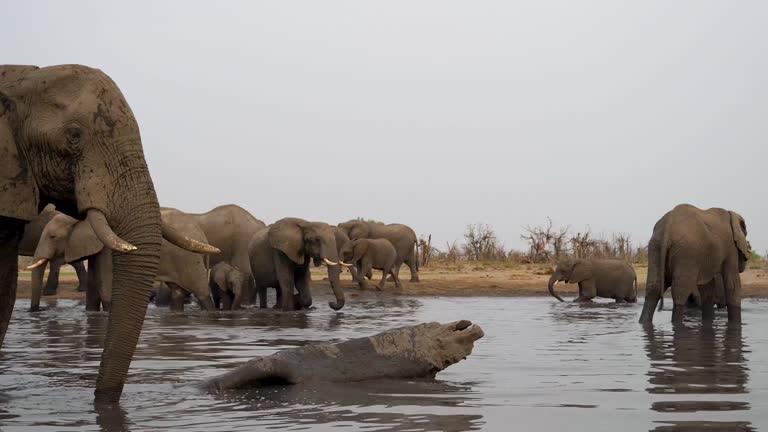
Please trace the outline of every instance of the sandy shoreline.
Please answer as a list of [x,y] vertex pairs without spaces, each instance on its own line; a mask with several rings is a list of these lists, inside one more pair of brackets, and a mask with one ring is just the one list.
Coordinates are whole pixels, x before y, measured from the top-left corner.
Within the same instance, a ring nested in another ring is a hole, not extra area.
[[[421,270],[421,283],[408,283],[410,275],[406,266],[402,267],[401,276],[405,288],[401,291],[396,290],[393,283],[388,283],[384,291],[395,295],[420,296],[446,296],[457,297],[480,296],[501,296],[510,297],[533,296],[547,296],[548,265],[521,265],[513,266],[495,263],[465,263],[456,264],[437,264]],[[742,274],[743,297],[768,297],[768,269],[749,269]],[[62,274],[59,294],[52,298],[73,299],[84,299],[84,293],[77,292],[77,278],[72,274]],[[323,269],[313,269],[313,287],[317,289],[327,289],[328,285]],[[29,298],[30,286],[28,277],[22,274],[19,280],[17,298]],[[638,288],[641,296],[644,290],[647,267],[637,266]],[[357,286],[346,272],[342,275],[342,286],[350,292],[358,291]],[[558,293],[569,295],[576,293],[577,285],[558,284],[557,289]],[[380,272],[374,271],[374,283],[380,279]]]

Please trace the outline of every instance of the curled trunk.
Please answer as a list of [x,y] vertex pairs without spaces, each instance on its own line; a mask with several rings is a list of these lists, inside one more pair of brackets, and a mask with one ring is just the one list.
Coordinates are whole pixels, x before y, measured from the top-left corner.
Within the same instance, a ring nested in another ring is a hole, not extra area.
[[342,288],[340,282],[340,266],[336,265],[337,266],[329,266],[328,271],[329,281],[336,300],[329,302],[329,306],[334,310],[339,310],[343,308],[345,304],[345,296]]
[[548,282],[548,290],[551,296],[552,296],[557,299],[561,302],[565,302],[564,301],[559,295],[555,293],[554,288],[554,286],[557,282],[558,277],[556,273],[554,273],[550,278]]

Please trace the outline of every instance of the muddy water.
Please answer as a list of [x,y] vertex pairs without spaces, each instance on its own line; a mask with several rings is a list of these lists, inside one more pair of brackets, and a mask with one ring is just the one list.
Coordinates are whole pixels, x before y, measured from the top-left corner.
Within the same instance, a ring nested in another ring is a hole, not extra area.
[[[672,331],[669,310],[657,314],[654,328],[647,331],[637,324],[640,306],[603,304],[588,306],[558,303],[548,298],[395,298],[371,294],[351,299],[342,313],[334,313],[319,299],[318,308],[307,313],[280,313],[255,310],[211,316],[197,312],[174,314],[151,307],[119,410],[94,412],[91,395],[107,319],[103,313],[86,314],[77,301],[59,301],[43,314],[26,313],[28,302],[19,301],[0,361],[0,391],[7,396],[0,403],[0,431],[160,430],[219,431],[242,430],[383,430],[387,431],[460,430],[682,431],[691,430],[745,431],[768,427],[768,301],[745,300],[743,315],[746,323],[741,330],[729,328],[721,311],[712,327],[703,328],[693,315],[682,330]],[[252,357],[318,341],[337,341],[367,335],[392,327],[426,321],[451,321],[461,318],[480,323],[486,333],[469,359],[439,374],[436,381],[388,382],[265,389],[210,395],[179,385],[217,374]]]

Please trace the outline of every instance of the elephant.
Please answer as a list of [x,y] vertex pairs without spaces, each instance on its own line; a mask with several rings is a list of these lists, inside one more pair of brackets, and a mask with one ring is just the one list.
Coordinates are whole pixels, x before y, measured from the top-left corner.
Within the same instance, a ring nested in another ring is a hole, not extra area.
[[565,301],[553,291],[556,283],[562,281],[566,283],[579,283],[579,296],[573,301],[580,302],[587,302],[596,297],[613,298],[617,303],[624,302],[635,303],[637,299],[637,289],[636,274],[632,266],[623,260],[609,259],[577,259],[567,258],[559,261],[556,268],[548,281],[548,287],[549,293],[560,301]]
[[[344,247],[350,240],[343,230],[336,226],[337,227],[332,227],[334,234],[337,248],[338,256],[341,257],[341,252]],[[358,281],[358,276],[359,272],[357,266],[347,266],[347,269],[350,273],[354,281]],[[366,275],[369,280],[372,279],[372,271],[370,274]]]
[[724,293],[729,323],[741,325],[741,286],[740,273],[746,269],[747,261],[751,255],[751,247],[747,239],[747,230],[744,218],[736,212],[720,208],[700,209],[689,204],[680,204],[667,213],[655,224],[648,248],[648,272],[644,307],[639,322],[645,324],[652,322],[654,312],[664,290],[671,285],[673,302],[672,323],[682,323],[685,303],[697,288],[701,296],[702,319],[709,322],[714,316],[714,297],[717,292]]
[[[18,248],[25,226],[48,204],[54,204],[59,211],[73,217],[87,219],[102,242],[114,252],[113,301],[94,395],[96,404],[103,405],[119,401],[143,323],[153,279],[157,271],[162,234],[156,193],[144,156],[138,124],[126,100],[116,84],[102,71],[80,65],[64,65],[41,68],[27,65],[0,65],[0,348],[7,332],[15,302],[18,272]],[[172,239],[194,250],[207,248],[195,242],[189,242],[169,231]]]
[[[39,242],[44,228],[53,217],[61,213],[56,210],[54,205],[49,204],[44,207],[42,211],[25,226],[23,234],[18,247],[18,252],[20,256],[25,256],[32,257]],[[50,262],[50,269],[43,295],[55,295],[57,291],[58,287],[60,267],[64,264],[64,260],[55,260]],[[87,271],[83,263],[80,262],[71,264],[75,270],[79,281],[78,290],[82,292],[86,291],[87,281]],[[38,279],[42,282],[47,265],[38,267],[32,271],[32,284],[34,285]],[[35,311],[39,310],[39,305],[32,304],[29,311]]]
[[397,253],[392,243],[385,239],[356,239],[348,242],[341,248],[340,258],[343,260],[339,263],[352,268],[358,267],[361,276],[358,281],[360,288],[364,289],[368,288],[368,283],[362,275],[366,275],[374,269],[381,270],[383,274],[380,282],[377,287],[380,291],[384,288],[387,276],[391,274],[397,288],[402,290],[402,286],[397,273],[394,269],[395,262],[397,261]]
[[[78,262],[88,258],[89,264],[89,281],[86,294],[86,309],[90,311],[99,311],[102,305],[106,311],[110,308],[112,290],[112,257],[111,250],[106,248],[87,221],[80,221],[63,214],[58,214],[45,227],[33,257],[41,262],[57,259],[62,259],[69,263]],[[155,280],[166,283],[172,291],[183,289],[195,295],[202,308],[206,310],[214,309],[208,285],[206,257],[183,249],[163,239],[161,245],[159,269]],[[168,226],[189,238],[202,242],[207,240],[195,223],[184,225],[184,220],[187,216],[175,209],[161,208],[161,222],[164,230]],[[40,285],[32,283],[32,304],[39,304]],[[183,303],[172,302],[172,309],[183,310]]]
[[219,249],[220,253],[209,256],[209,263],[211,268],[221,262],[226,263],[240,270],[249,276],[248,292],[243,295],[242,304],[250,303],[256,294],[256,290],[251,275],[250,260],[248,248],[251,239],[255,233],[267,226],[264,222],[256,218],[246,210],[234,204],[225,204],[217,207],[205,213],[186,213],[189,217],[189,222],[194,221],[205,236],[207,243]]
[[209,284],[216,309],[220,307],[225,310],[235,310],[240,308],[242,300],[247,293],[251,279],[251,275],[242,271],[235,267],[225,262],[220,262],[211,268]]
[[395,263],[395,272],[399,274],[400,267],[404,263],[409,267],[411,274],[410,282],[419,282],[419,278],[418,271],[419,267],[418,256],[416,249],[417,245],[417,240],[415,232],[409,226],[401,224],[384,224],[379,222],[358,220],[350,220],[346,222],[338,224],[338,227],[352,240],[364,238],[374,239],[381,238],[389,240],[395,248],[397,255],[397,259]]
[[[340,266],[338,262],[338,252],[333,229],[330,225],[320,222],[311,222],[297,218],[284,218],[261,230],[254,235],[249,245],[249,252],[252,275],[259,295],[260,308],[266,307],[266,288],[271,287],[278,288],[278,303],[283,311],[289,311],[299,308],[308,308],[312,303],[310,288],[310,261],[316,266],[326,264],[328,271],[328,278],[336,300],[328,303],[333,310],[340,310],[345,304],[345,296],[340,284]],[[294,289],[299,292],[294,297]]]

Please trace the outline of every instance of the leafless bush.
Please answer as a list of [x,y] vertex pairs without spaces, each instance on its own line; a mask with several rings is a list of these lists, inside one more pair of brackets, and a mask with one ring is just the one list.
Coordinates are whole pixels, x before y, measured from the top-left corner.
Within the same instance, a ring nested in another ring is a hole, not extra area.
[[521,235],[521,239],[526,241],[529,245],[528,262],[535,263],[541,263],[550,262],[554,260],[558,257],[567,253],[566,247],[569,228],[565,227],[554,229],[552,219],[547,217],[547,224],[540,226],[525,226],[524,229],[526,233]]
[[452,243],[446,243],[445,261],[452,263],[456,263],[460,258],[461,253],[457,241],[454,240]]
[[469,224],[464,235],[465,242],[462,246],[464,252],[467,259],[472,261],[495,260],[506,258],[506,253],[503,246],[498,241],[494,230],[487,224]]
[[428,266],[431,259],[437,252],[432,246],[431,239],[431,233],[427,239],[420,238],[418,244],[420,265],[425,267]]

